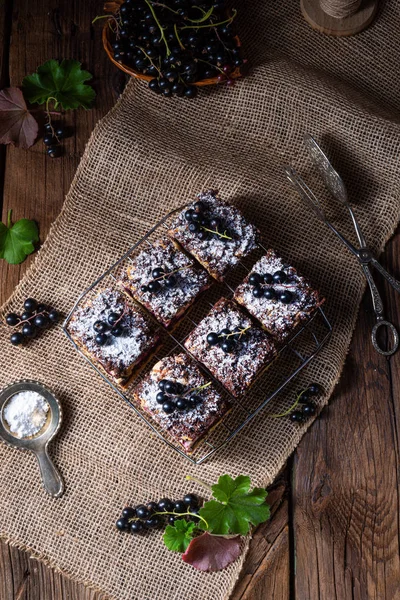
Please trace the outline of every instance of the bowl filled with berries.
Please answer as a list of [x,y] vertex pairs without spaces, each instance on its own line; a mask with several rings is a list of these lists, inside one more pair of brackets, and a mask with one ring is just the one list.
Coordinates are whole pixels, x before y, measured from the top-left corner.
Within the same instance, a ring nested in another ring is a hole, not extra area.
[[103,28],[103,44],[108,57],[119,69],[132,76],[147,82],[149,89],[158,94],[168,97],[174,96],[192,98],[196,97],[199,87],[223,83],[229,87],[235,84],[235,79],[242,75],[242,68],[246,61],[242,56],[240,41],[233,28],[236,10],[228,11],[223,0],[169,0],[165,2],[154,0],[120,0],[106,3],[105,10],[112,11]]

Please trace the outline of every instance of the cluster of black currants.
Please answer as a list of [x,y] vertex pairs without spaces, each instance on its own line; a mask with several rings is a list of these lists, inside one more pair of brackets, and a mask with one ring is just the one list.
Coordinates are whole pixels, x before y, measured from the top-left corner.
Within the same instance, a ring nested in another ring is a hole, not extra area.
[[183,519],[197,522],[199,520],[197,516],[200,509],[201,503],[200,499],[194,494],[186,494],[182,500],[173,501],[168,498],[164,498],[157,502],[150,502],[133,507],[129,506],[124,508],[121,517],[116,521],[116,526],[119,531],[138,533],[168,525],[173,525],[177,519]]
[[153,92],[169,97],[173,96],[193,98],[197,95],[197,87],[193,84],[202,80],[216,77],[230,86],[234,84],[233,73],[244,64],[232,26],[236,11],[229,15],[226,9],[224,0],[170,0],[163,2],[152,0],[125,0],[112,20],[116,39],[112,45],[115,60],[153,78],[149,82],[149,87]]
[[196,393],[200,388],[185,390],[183,384],[164,379],[158,383],[159,391],[156,397],[156,402],[162,406],[162,410],[167,414],[171,414],[176,410],[180,411],[193,410],[203,402],[201,396]]
[[44,129],[43,143],[45,144],[46,148],[47,155],[52,158],[56,158],[62,156],[62,149],[61,140],[66,137],[66,130],[61,126],[53,123],[49,121],[45,124]]
[[225,328],[220,333],[214,332],[210,332],[207,336],[207,343],[211,346],[218,346],[226,353],[230,353],[234,352],[237,348],[239,341],[243,339],[246,334],[247,329],[238,327],[237,327],[232,330]]
[[16,346],[21,345],[25,342],[36,337],[39,331],[46,329],[59,320],[59,315],[57,311],[46,305],[40,304],[33,298],[27,298],[24,303],[24,312],[20,315],[13,313],[6,314],[6,323],[13,328],[19,328],[20,330],[13,333],[10,338],[11,343]]
[[287,289],[277,292],[273,287],[274,284],[285,284],[287,280],[287,276],[285,272],[280,270],[272,274],[270,273],[260,274],[255,272],[250,274],[249,279],[250,286],[253,286],[253,296],[257,298],[265,297],[266,299],[271,300],[275,299],[278,300],[284,304],[290,304],[293,300],[293,293]]
[[302,423],[306,421],[310,417],[315,415],[316,411],[316,407],[314,403],[311,398],[316,396],[322,393],[322,389],[320,385],[316,383],[313,383],[308,386],[308,388],[298,393],[297,398],[298,398],[298,402],[301,406],[301,410],[294,410],[290,415],[290,421],[297,423]]
[[192,208],[188,209],[185,213],[185,218],[188,223],[188,228],[190,232],[195,234],[200,241],[205,241],[211,238],[218,239],[232,239],[228,231],[224,229],[220,219],[212,216],[206,215],[206,208],[203,202],[197,201]]
[[108,341],[110,335],[116,337],[121,337],[124,332],[124,328],[121,322],[124,314],[124,310],[119,313],[115,312],[111,312],[108,316],[107,321],[102,320],[98,320],[94,323],[93,328],[96,333],[95,340],[96,344],[100,346],[104,346]]
[[156,293],[161,290],[163,285],[169,289],[175,287],[177,283],[177,279],[173,272],[166,272],[164,268],[158,267],[152,270],[152,274],[153,280],[146,285],[141,285],[141,291],[144,293],[148,292],[151,293]]

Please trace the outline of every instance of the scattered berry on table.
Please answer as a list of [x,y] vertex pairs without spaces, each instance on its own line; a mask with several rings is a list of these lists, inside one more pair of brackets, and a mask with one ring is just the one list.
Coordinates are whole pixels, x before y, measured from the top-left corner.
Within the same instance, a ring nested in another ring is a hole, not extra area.
[[39,303],[33,298],[27,298],[24,302],[23,306],[24,310],[21,315],[14,313],[8,313],[5,318],[6,324],[15,329],[10,338],[11,343],[16,346],[21,345],[30,340],[36,337],[41,329],[46,329],[59,320],[59,313],[55,310],[45,304]]
[[174,525],[177,519],[182,519],[196,522],[200,521],[198,515],[201,505],[201,499],[194,494],[190,493],[185,495],[183,499],[173,501],[169,498],[163,498],[157,502],[151,501],[146,504],[140,504],[136,506],[127,506],[123,509],[120,517],[116,522],[116,527],[118,531],[125,532],[138,533],[152,530],[163,526]]

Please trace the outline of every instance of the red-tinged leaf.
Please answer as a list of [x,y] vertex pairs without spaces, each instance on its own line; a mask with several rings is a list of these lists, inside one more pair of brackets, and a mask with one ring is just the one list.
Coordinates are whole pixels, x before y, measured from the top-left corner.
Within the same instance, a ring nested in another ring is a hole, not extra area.
[[38,134],[38,123],[28,110],[22,92],[17,86],[0,90],[0,144],[7,144],[11,143],[15,145],[26,149],[33,145]]
[[225,568],[239,557],[240,553],[240,536],[236,536],[231,538],[226,538],[219,536],[215,536],[206,532],[191,541],[186,551],[182,556],[183,561],[191,565],[195,568],[202,571],[219,571]]

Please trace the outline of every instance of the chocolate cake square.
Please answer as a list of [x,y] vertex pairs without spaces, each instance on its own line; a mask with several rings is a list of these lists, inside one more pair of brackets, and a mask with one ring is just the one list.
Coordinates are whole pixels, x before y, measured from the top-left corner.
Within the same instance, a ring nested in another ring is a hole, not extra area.
[[160,338],[152,322],[119,290],[107,288],[101,290],[93,297],[89,297],[74,312],[68,325],[69,332],[74,341],[86,356],[98,366],[118,384],[126,385],[132,376],[150,355]]
[[168,238],[163,238],[141,251],[139,255],[131,260],[131,264],[123,272],[120,283],[127,292],[147,309],[160,322],[165,326],[169,327],[176,323],[193,303],[200,293],[210,287],[212,281],[205,270],[195,265],[194,261],[183,252],[174,241]]
[[191,454],[197,445],[221,420],[230,408],[229,404],[206,379],[194,361],[184,353],[172,356],[165,357],[156,364],[134,391],[135,399],[148,414],[170,435],[172,439],[180,445],[187,454]]
[[234,292],[234,299],[245,307],[255,318],[259,320],[265,329],[277,343],[282,343],[294,330],[298,324],[307,320],[310,316],[324,301],[306,278],[298,274],[295,268],[280,258],[271,248],[253,267],[252,271]]
[[236,397],[241,397],[250,387],[256,378],[272,360],[276,354],[275,347],[267,334],[254,324],[248,316],[232,301],[222,298],[214,306],[208,314],[189,335],[185,342],[185,346],[194,357],[206,366],[213,375],[218,380]]
[[224,201],[213,191],[198,193],[197,201],[189,205],[179,215],[170,228],[169,235],[176,240],[206,268],[213,278],[222,282],[228,271],[237,265],[239,261],[257,247],[258,231],[255,226],[248,222],[238,208]]

